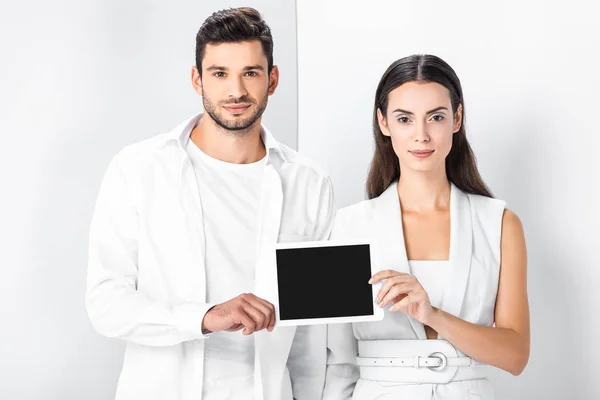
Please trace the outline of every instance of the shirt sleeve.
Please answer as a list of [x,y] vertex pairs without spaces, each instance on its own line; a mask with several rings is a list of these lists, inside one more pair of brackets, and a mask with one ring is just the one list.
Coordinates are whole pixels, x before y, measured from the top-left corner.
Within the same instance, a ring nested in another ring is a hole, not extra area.
[[320,193],[319,204],[315,229],[313,233],[312,240],[317,241],[323,241],[329,239],[333,226],[336,209],[335,206],[335,201],[333,187],[331,179],[327,176]]
[[137,256],[140,227],[138,215],[132,199],[132,186],[125,177],[121,152],[111,162],[103,178],[93,215],[89,237],[86,302],[88,316],[94,328],[103,335],[150,346],[167,346],[191,340],[207,338],[201,327],[204,316],[213,304],[186,301],[178,302],[169,302],[150,298],[137,290],[138,272]]

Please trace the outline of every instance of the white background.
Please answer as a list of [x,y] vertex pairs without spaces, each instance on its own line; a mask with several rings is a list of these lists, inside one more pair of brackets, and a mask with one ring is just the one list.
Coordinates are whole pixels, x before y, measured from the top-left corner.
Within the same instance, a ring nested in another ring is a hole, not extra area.
[[201,110],[202,103],[191,87],[190,72],[194,63],[195,35],[203,20],[218,9],[248,5],[256,7],[271,27],[275,43],[275,62],[281,69],[280,87],[272,98],[265,116],[265,123],[281,141],[296,148],[296,54],[294,1],[200,1],[32,0],[12,1],[0,0],[0,180],[1,184],[0,215],[1,276],[0,281],[0,400],[105,400],[114,398],[117,378],[122,364],[123,343],[105,338],[93,331],[86,316],[84,303],[88,230],[100,180],[112,156],[125,145],[166,131]]
[[[596,12],[584,1],[429,2],[382,0],[361,5],[338,1],[298,0],[299,36],[299,150],[319,161],[333,176],[339,207],[363,199],[365,177],[371,154],[371,116],[374,90],[382,73],[393,60],[412,53],[435,53],[452,64],[462,81],[466,100],[467,132],[487,184],[523,219],[529,248],[529,287],[532,317],[532,355],[524,375],[516,378],[496,370],[490,371],[500,399],[548,399],[593,398],[600,390],[597,368],[600,305],[599,211],[598,113],[600,32],[594,27]],[[231,6],[250,5],[262,12],[275,38],[275,63],[281,67],[281,83],[265,114],[265,122],[280,141],[296,147],[296,49],[294,1],[180,2],[95,0],[85,1],[0,0],[0,183],[0,247],[2,275],[0,282],[0,399],[112,399],[122,359],[123,344],[94,333],[85,314],[84,301],[88,227],[100,180],[111,157],[124,145],[160,133],[201,110],[201,101],[189,84],[189,71],[194,62],[195,33],[203,20],[214,10]]]
[[297,0],[298,18],[299,150],[322,164],[332,175],[339,207],[364,199],[366,176],[373,149],[371,122],[375,89],[382,74],[393,60],[415,53],[431,53],[440,56],[453,66],[462,82],[465,96],[467,135],[478,159],[480,171],[496,197],[507,200],[509,208],[516,212],[524,224],[529,254],[529,288],[532,330],[531,358],[527,369],[519,378],[492,368],[490,373],[498,399],[557,399],[598,398],[600,391],[598,375],[600,295],[600,256],[598,250],[600,243],[600,166],[599,147],[600,83],[599,63],[600,35],[594,1],[453,1],[381,0],[368,2]]

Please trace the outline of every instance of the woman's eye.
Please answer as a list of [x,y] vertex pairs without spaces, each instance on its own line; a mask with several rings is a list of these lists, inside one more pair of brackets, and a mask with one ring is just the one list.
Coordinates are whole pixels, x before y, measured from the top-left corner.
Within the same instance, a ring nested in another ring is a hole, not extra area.
[[434,121],[438,122],[443,120],[444,118],[444,116],[442,115],[434,115],[431,119]]
[[410,121],[408,117],[402,116],[403,117],[398,117],[397,120],[401,123],[406,123],[410,122]]

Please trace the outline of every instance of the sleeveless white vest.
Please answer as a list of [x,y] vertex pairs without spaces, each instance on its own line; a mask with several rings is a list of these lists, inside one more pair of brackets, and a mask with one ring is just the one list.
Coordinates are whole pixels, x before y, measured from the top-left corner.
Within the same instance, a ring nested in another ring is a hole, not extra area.
[[[448,278],[444,285],[444,295],[441,309],[466,321],[480,325],[492,326],[498,285],[500,262],[500,244],[503,212],[505,208],[505,201],[465,193],[451,183],[450,208],[450,218],[451,230]],[[375,243],[381,265],[376,267],[383,269],[391,269],[411,273],[406,253],[401,213],[396,180],[379,197],[356,204],[338,211],[332,234],[332,239],[370,238]],[[379,322],[353,324],[357,339],[362,340],[395,339],[426,339],[426,335],[422,324],[400,312],[386,312],[384,320]]]

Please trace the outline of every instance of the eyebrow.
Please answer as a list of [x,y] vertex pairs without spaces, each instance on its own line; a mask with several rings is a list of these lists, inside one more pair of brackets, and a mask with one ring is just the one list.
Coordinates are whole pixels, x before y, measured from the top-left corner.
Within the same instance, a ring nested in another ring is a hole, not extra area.
[[[209,67],[208,66],[207,71],[225,71],[229,70],[229,68],[222,66],[213,65]],[[264,67],[260,65],[254,65],[250,66],[247,66],[243,68],[244,71],[259,70],[264,71]]]
[[223,71],[228,70],[228,68],[221,66],[213,65],[209,67],[208,66],[207,71],[216,71],[214,70]]
[[[439,111],[444,110],[448,111],[448,108],[443,106],[442,106],[435,108],[427,112],[426,114],[430,114]],[[415,115],[412,112],[401,109],[397,108],[399,109],[396,109],[392,112],[398,112],[407,114],[411,115]]]
[[244,68],[245,71],[254,70],[259,70],[264,71],[264,67],[261,65],[251,65],[253,66],[248,66]]

